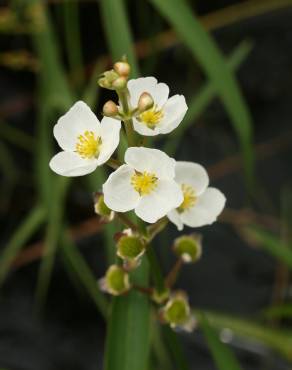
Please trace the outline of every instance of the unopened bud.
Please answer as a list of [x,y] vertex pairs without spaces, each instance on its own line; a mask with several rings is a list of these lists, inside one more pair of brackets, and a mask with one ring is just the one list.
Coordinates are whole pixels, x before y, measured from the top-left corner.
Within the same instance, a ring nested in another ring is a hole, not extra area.
[[104,72],[102,76],[98,81],[98,84],[102,87],[108,89],[114,89],[113,86],[113,82],[120,77],[119,76],[114,70],[110,70],[105,72]]
[[121,90],[125,88],[126,88],[127,84],[127,79],[124,77],[119,77],[114,81],[113,81],[112,85],[113,89],[117,90]]
[[175,254],[183,260],[183,262],[188,263],[196,262],[201,256],[202,252],[201,240],[201,236],[196,234],[191,234],[193,235],[185,235],[180,237],[176,239],[175,240],[173,249]]
[[125,62],[116,62],[114,65],[114,69],[119,75],[124,77],[128,77],[130,73],[130,68],[131,70],[129,63]]
[[114,211],[108,208],[104,201],[104,195],[101,193],[95,193],[94,196],[94,207],[95,213],[102,217],[105,221],[110,222],[114,217]]
[[145,92],[143,92],[140,96],[138,102],[138,111],[141,113],[152,108],[154,104],[154,101],[152,97],[149,93]]
[[121,267],[117,265],[113,265],[108,268],[108,269],[105,275],[105,277],[100,280],[99,283],[101,290],[105,291],[113,295],[120,295],[125,293],[130,289],[129,276],[127,272]]
[[110,100],[106,102],[103,107],[103,113],[105,116],[112,117],[116,116],[119,112],[118,106],[112,101]]
[[195,321],[191,313],[190,308],[186,294],[183,292],[178,292],[173,294],[161,311],[161,316],[164,322],[168,323],[173,329],[179,327],[187,331],[192,331],[195,325]]

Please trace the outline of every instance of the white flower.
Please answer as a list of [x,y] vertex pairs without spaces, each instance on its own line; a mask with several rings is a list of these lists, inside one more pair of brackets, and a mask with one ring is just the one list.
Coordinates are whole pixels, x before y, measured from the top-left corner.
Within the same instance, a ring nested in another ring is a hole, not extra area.
[[175,161],[160,150],[140,147],[132,147],[127,149],[125,156],[125,164],[121,166],[114,172],[109,177],[105,184],[103,185],[104,199],[105,204],[111,209],[118,212],[126,212],[134,209],[137,216],[149,223],[153,223],[167,214],[172,209],[179,206],[183,200],[183,195],[180,186],[174,181],[175,171]]
[[100,123],[97,118],[88,106],[83,101],[77,101],[70,109],[67,113],[60,118],[54,128],[54,135],[59,145],[63,150],[54,156],[51,160],[49,165],[53,171],[62,176],[81,176],[93,172],[96,168],[109,160],[119,143],[119,135],[121,126],[120,122],[112,118],[104,117]]
[[175,95],[168,99],[169,91],[168,86],[164,83],[158,83],[155,77],[146,77],[144,78],[133,79],[128,82],[128,88],[130,95],[130,103],[132,108],[136,108],[138,104],[139,98],[143,92],[149,93],[152,97],[154,101],[154,106],[150,109],[133,118],[134,129],[140,134],[146,136],[154,136],[160,134],[166,134],[174,130],[180,123],[182,121],[187,110],[187,106],[183,95]]
[[191,227],[198,227],[210,224],[216,221],[217,217],[222,211],[225,205],[226,199],[224,195],[216,188],[208,187],[209,179],[207,172],[202,166],[196,163],[188,162],[177,162],[175,169],[175,180],[182,188],[184,199],[180,206],[168,213],[168,219],[177,226],[179,230],[182,230],[184,224]]

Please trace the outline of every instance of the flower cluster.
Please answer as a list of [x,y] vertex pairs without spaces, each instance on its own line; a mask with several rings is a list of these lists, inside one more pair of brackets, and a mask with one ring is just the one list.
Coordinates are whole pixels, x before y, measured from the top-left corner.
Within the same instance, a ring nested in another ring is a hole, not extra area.
[[[141,235],[136,229],[125,230],[117,239],[117,256],[124,261],[124,265],[114,265],[109,268],[101,283],[103,289],[114,295],[123,294],[131,288],[128,271],[137,268],[149,241],[163,224],[165,226],[168,220],[177,226],[178,230],[182,230],[184,226],[199,227],[213,223],[224,208],[226,198],[219,190],[209,186],[209,178],[207,172],[200,164],[182,161],[176,161],[161,150],[146,147],[140,144],[148,137],[167,134],[175,130],[182,121],[188,109],[184,96],[180,95],[169,96],[169,87],[164,83],[159,83],[153,76],[128,80],[130,66],[125,60],[115,64],[112,70],[104,72],[99,81],[101,87],[116,91],[118,98],[118,103],[109,100],[103,107],[103,117],[100,122],[87,104],[81,101],[76,102],[67,113],[60,118],[54,128],[54,135],[62,151],[55,155],[50,162],[51,169],[58,174],[64,176],[82,176],[95,171],[98,166],[107,164],[115,169],[102,186],[102,192],[95,197],[95,210],[106,222],[110,222],[114,217],[132,211],[142,220],[150,224],[147,235]],[[189,323],[189,306],[184,294],[172,294],[164,294],[164,306],[161,311],[164,321],[173,326]],[[191,236],[182,238],[175,243],[174,250],[181,262],[194,262],[201,256],[201,245],[199,239]],[[126,132],[129,145],[122,161],[112,157],[120,142],[120,136]],[[138,138],[142,136],[144,140]]]

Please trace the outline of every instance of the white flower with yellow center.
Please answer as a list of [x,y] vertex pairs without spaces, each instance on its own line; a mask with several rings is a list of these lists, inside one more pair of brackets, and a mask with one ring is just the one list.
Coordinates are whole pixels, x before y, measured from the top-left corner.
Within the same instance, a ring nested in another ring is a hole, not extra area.
[[183,196],[181,188],[174,180],[175,172],[175,161],[160,150],[140,147],[129,147],[125,154],[125,164],[119,167],[116,171],[111,174],[106,182],[103,186],[104,200],[105,204],[111,209],[117,212],[126,212],[134,209],[137,216],[149,223],[153,223],[167,214],[170,210],[179,206],[183,200]]
[[64,150],[57,154],[51,159],[50,164],[51,169],[58,174],[64,176],[80,176],[88,174],[92,172],[99,166],[108,161],[115,150],[119,143],[119,137],[121,125],[119,121],[105,116],[100,123],[97,118],[88,106],[83,101],[77,101],[70,109],[67,113],[60,118],[54,128],[54,135],[59,145]]
[[153,107],[133,118],[134,129],[140,134],[146,136],[154,136],[160,134],[166,134],[174,130],[180,123],[183,119],[188,108],[185,99],[183,95],[175,95],[169,98],[169,87],[164,83],[158,83],[155,77],[147,77],[143,78],[133,79],[128,82],[128,88],[130,95],[130,103],[132,108],[137,107],[139,99],[142,93],[149,93],[153,99],[154,103]]
[[167,214],[169,220],[177,226],[179,230],[182,230],[184,224],[190,227],[199,227],[211,224],[216,221],[217,217],[222,211],[225,205],[226,199],[222,192],[215,188],[208,187],[209,179],[207,172],[202,166],[196,163],[188,162],[176,162],[175,173],[175,180],[180,185],[183,192],[184,199],[178,207]]

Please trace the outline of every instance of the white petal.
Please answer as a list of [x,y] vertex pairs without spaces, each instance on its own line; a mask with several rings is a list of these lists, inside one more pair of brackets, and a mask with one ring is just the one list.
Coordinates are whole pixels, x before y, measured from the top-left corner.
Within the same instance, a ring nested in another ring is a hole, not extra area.
[[59,118],[58,122],[54,127],[54,135],[60,147],[64,150],[72,151],[76,149],[75,148],[78,138],[79,134],[84,134],[85,131],[91,131],[98,135],[99,135],[100,125],[99,121],[95,115],[91,110],[88,105],[81,101],[78,101],[72,106],[66,114]]
[[167,215],[168,219],[177,226],[177,227],[179,231],[183,230],[183,223],[181,219],[180,214],[174,209],[175,210],[171,210]]
[[157,149],[153,149],[141,147],[131,147],[126,150],[125,156],[125,162],[140,172],[146,171],[155,174],[158,178],[173,179],[175,174],[175,160],[163,152]]
[[99,165],[105,163],[111,156],[117,147],[119,143],[120,136],[121,122],[112,118],[108,117],[104,117],[101,122],[100,129],[100,134],[102,143],[99,156],[97,160]]
[[161,132],[160,128],[158,125],[152,129],[148,127],[147,126],[147,125],[141,122],[140,122],[135,118],[133,118],[133,124],[134,130],[143,136],[155,136],[160,134]]
[[183,184],[188,185],[193,187],[197,196],[200,196],[206,189],[209,183],[209,178],[207,173],[203,166],[199,164],[191,162],[177,161],[175,168],[175,179],[179,184]]
[[184,95],[174,95],[167,101],[163,108],[164,116],[160,123],[159,121],[158,128],[162,134],[166,134],[174,130],[180,124],[184,117],[186,113],[188,108],[185,99]]
[[98,165],[96,159],[83,159],[77,154],[73,152],[67,152],[63,151],[55,155],[51,160],[49,164],[50,168],[56,173],[60,175],[69,177],[82,176],[90,173],[94,171]]
[[131,184],[131,178],[135,171],[129,166],[127,165],[123,165],[111,174],[103,186],[104,200],[106,205],[111,209],[118,212],[125,212],[134,209],[137,205],[139,201],[140,197],[138,192],[136,192]]
[[149,223],[154,223],[158,220],[164,216],[171,210],[179,206],[183,200],[183,197],[181,189],[174,181],[170,180],[160,180],[157,185],[157,188],[151,193],[142,197],[138,205],[135,209],[135,213],[143,220]]
[[169,90],[168,86],[164,83],[158,83],[155,77],[146,77],[144,78],[133,79],[128,82],[128,89],[130,93],[130,100],[132,107],[136,107],[140,96],[143,92],[147,92],[151,95],[153,99],[155,104],[160,107],[166,103],[169,94]]
[[167,101],[169,94],[169,87],[164,83],[157,83],[157,84],[151,92],[149,91],[154,101],[154,104],[158,106],[158,108],[162,107]]
[[144,92],[147,92],[151,94],[153,90],[157,83],[157,82],[156,78],[152,77],[144,77],[140,78],[134,79],[129,80],[127,85],[130,95],[130,101],[131,105],[133,108],[137,106],[140,95]]
[[226,199],[222,192],[217,189],[209,187],[198,199],[196,205],[189,210],[182,213],[181,215],[181,219],[183,223],[191,227],[198,227],[211,224],[216,221],[217,217],[222,211],[225,205]]

